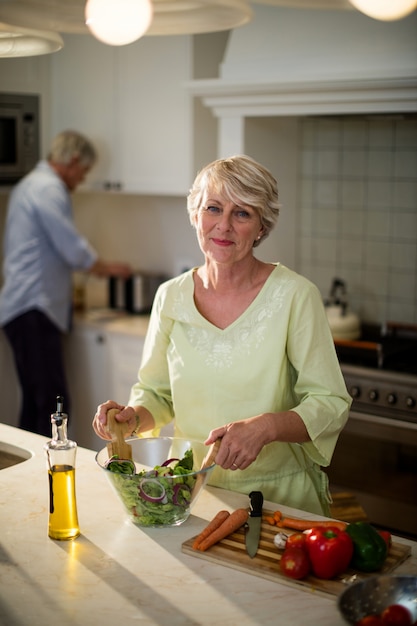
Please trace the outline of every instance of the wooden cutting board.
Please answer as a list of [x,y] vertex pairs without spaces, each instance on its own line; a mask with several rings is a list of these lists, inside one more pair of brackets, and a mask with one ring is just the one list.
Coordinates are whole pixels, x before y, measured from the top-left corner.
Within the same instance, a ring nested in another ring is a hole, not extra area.
[[[279,529],[263,521],[261,528],[261,534],[259,548],[256,556],[252,559],[247,555],[245,545],[245,530],[241,529],[204,552],[192,549],[194,537],[182,543],[182,551],[187,554],[218,564],[273,581],[324,595],[338,595],[346,588],[346,584],[369,577],[376,574],[369,574],[350,569],[341,575],[331,580],[322,580],[311,575],[304,579],[299,581],[288,578],[280,572],[279,562],[283,552],[275,547],[273,540]],[[390,573],[403,562],[407,559],[411,552],[411,547],[393,542],[383,567],[378,573],[383,574]],[[264,516],[272,515],[272,512],[264,510]],[[282,529],[288,534],[293,531]]]

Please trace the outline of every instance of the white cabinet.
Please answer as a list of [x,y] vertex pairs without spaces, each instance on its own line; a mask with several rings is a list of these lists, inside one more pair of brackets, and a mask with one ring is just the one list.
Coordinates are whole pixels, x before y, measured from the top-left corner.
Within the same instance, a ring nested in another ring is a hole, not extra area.
[[111,390],[109,386],[111,366],[109,361],[108,336],[105,330],[84,326],[77,326],[66,339],[65,349],[67,373],[71,399],[71,411],[69,417],[69,435],[81,446],[99,451],[104,445],[104,441],[93,432],[92,421],[98,404],[110,399]]
[[111,398],[122,404],[127,404],[132,386],[137,379],[138,372],[142,355],[144,342],[144,337],[136,335],[113,333],[109,333],[108,340],[109,357],[111,365],[110,380],[110,386],[113,396]]
[[88,36],[66,35],[64,48],[51,59],[51,136],[69,127],[84,133],[93,140],[99,151],[99,161],[90,174],[87,183],[92,188],[106,188],[144,194],[186,194],[192,181],[192,100],[185,83],[190,80],[192,71],[191,36],[146,37],[132,44],[118,48],[107,46]]
[[65,352],[72,407],[69,423],[70,436],[81,446],[96,450],[102,449],[106,443],[93,432],[92,421],[98,405],[108,400],[114,400],[122,404],[127,404],[131,387],[136,379],[142,355],[144,337],[136,334],[125,334],[113,332],[103,324],[103,328],[81,324],[77,325],[66,339]]

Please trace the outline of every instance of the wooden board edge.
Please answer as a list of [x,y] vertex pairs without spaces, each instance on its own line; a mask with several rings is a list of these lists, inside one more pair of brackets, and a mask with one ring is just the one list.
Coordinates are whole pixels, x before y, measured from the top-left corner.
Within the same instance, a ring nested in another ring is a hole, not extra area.
[[[263,555],[275,560],[276,555],[277,571],[273,571],[261,566],[250,569],[251,562],[242,564],[233,559],[233,549],[238,553],[244,550],[241,543],[243,533],[238,531],[204,552],[195,550],[192,546],[196,536],[184,542],[181,547],[183,553],[219,565],[225,566],[238,571],[265,579],[271,582],[282,584],[329,598],[335,598],[352,582],[365,579],[374,575],[389,574],[411,556],[411,547],[406,545],[393,542],[390,551],[391,559],[379,572],[367,573],[349,569],[346,573],[335,579],[322,579],[309,575],[306,579],[298,580],[289,578],[280,573],[278,569],[281,551],[277,550]],[[394,563],[392,560],[394,553],[395,557]]]
[[[272,573],[265,570],[250,571],[246,565],[240,565],[239,563],[232,561],[219,561],[218,557],[216,556],[208,550],[204,554],[204,560],[213,564],[225,566],[240,572],[262,578],[274,583],[281,583],[287,586],[299,588],[315,595],[320,595],[327,598],[334,598],[337,592],[327,590],[315,587],[313,583],[310,583],[308,579],[298,581],[294,579],[286,578],[278,573]],[[202,555],[203,553],[199,554],[191,545],[189,547],[185,542],[182,546],[182,552],[191,556],[198,557]]]

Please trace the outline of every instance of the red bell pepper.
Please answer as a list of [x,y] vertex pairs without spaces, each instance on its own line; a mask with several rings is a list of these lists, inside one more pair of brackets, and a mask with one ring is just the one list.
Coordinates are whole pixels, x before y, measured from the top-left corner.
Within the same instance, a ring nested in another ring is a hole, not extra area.
[[331,527],[318,527],[310,530],[306,531],[306,546],[311,562],[314,575],[323,579],[329,579],[345,571],[348,567],[353,555],[353,541],[347,532]]
[[385,530],[378,530],[379,533],[384,540],[387,546],[388,551],[389,550],[392,544],[392,536],[390,532]]

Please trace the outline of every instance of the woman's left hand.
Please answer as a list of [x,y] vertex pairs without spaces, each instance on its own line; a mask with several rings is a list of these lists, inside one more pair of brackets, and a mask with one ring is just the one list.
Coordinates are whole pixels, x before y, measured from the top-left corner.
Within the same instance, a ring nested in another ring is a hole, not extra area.
[[210,444],[222,437],[222,441],[215,462],[224,469],[234,470],[239,469],[244,470],[255,460],[264,446],[268,443],[275,441],[281,441],[299,443],[310,441],[310,436],[303,421],[297,412],[290,410],[277,413],[265,413],[243,420],[236,421],[215,429],[211,431],[205,443]]
[[224,469],[241,470],[246,469],[257,457],[263,447],[268,441],[267,431],[265,422],[260,415],[252,418],[231,423],[215,429],[211,431],[205,443],[210,444],[222,437],[222,440],[215,462]]

